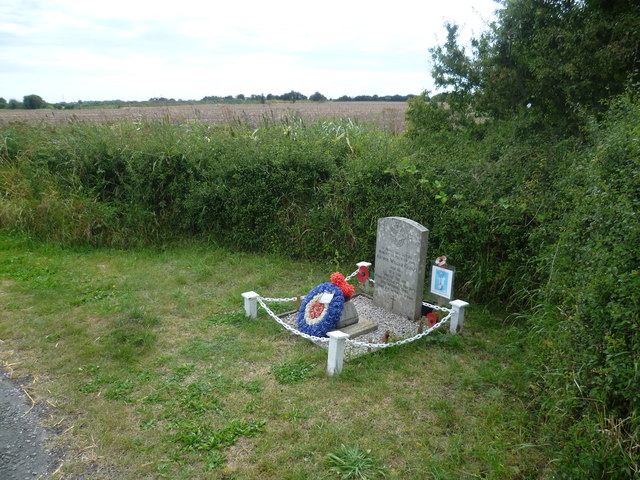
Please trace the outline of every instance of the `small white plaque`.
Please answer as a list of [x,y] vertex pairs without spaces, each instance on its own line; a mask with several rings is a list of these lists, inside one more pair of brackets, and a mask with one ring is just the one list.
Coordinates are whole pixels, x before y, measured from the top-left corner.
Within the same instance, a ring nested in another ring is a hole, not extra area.
[[319,300],[320,303],[325,304],[330,304],[334,297],[334,293],[326,292],[324,292],[321,296]]

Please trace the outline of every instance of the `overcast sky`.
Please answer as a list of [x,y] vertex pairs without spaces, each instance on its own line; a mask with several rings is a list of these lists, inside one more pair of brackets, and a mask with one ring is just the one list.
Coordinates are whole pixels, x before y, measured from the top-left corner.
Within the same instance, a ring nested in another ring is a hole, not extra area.
[[154,97],[197,99],[210,95],[280,94],[295,90],[308,96],[318,91],[330,98],[359,95],[417,94],[426,89],[433,91],[428,49],[445,41],[444,21],[454,21],[461,26],[463,40],[479,35],[494,18],[493,13],[498,5],[492,0],[325,0],[314,2],[295,0],[172,0],[0,0],[0,97],[21,100],[24,95],[37,94],[49,102],[88,100],[144,100]]

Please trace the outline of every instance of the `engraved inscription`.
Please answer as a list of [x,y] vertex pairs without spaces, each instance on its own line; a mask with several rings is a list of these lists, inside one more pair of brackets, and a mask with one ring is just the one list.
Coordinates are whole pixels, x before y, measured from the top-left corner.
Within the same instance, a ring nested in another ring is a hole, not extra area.
[[393,312],[418,320],[420,315],[424,281],[428,230],[421,225],[408,219],[400,217],[387,217],[379,220],[376,249],[374,303]]
[[414,256],[400,250],[393,249],[388,246],[383,246],[376,257],[376,261],[383,263],[378,274],[377,287],[391,292],[395,295],[410,300],[414,296],[410,294],[412,288],[409,281],[412,272],[417,273],[418,261]]

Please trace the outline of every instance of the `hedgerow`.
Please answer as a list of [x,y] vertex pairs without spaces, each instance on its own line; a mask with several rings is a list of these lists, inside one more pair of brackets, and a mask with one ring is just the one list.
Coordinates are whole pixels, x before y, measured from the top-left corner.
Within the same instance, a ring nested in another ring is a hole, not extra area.
[[639,478],[640,449],[640,242],[640,103],[636,94],[632,92],[616,100],[601,125],[592,125],[593,144],[572,157],[570,166],[557,184],[558,200],[556,216],[544,230],[558,239],[539,251],[537,258],[544,276],[534,299],[539,302],[531,315],[531,338],[534,363],[538,378],[537,395],[553,431],[554,440],[558,445],[556,469],[560,478],[597,478],[618,479]]
[[[505,272],[494,275],[488,266],[501,264],[510,241],[511,227],[497,229],[485,220],[494,212],[494,204],[477,187],[483,180],[472,166],[481,163],[469,144],[452,144],[434,151],[416,148],[410,140],[349,123],[319,122],[309,125],[296,120],[282,125],[272,124],[257,130],[239,127],[231,129],[198,124],[184,125],[124,122],[110,125],[74,124],[44,128],[16,125],[4,128],[1,224],[70,243],[128,245],[187,235],[206,236],[243,250],[259,250],[301,257],[346,260],[373,258],[377,218],[392,215],[409,216],[431,228],[431,249],[452,255],[469,275],[476,293],[505,281]],[[485,267],[475,268],[478,259]]]

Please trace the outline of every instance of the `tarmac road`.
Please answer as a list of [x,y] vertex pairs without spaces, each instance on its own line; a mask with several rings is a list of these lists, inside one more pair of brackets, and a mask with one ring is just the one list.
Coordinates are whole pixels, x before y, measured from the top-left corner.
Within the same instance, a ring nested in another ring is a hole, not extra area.
[[33,410],[29,411],[31,406],[31,402],[21,389],[0,371],[0,480],[21,480],[42,478],[55,469],[55,462],[53,457],[45,448],[47,437],[46,430],[37,423],[37,413]]

